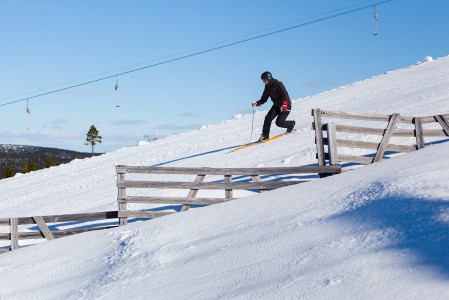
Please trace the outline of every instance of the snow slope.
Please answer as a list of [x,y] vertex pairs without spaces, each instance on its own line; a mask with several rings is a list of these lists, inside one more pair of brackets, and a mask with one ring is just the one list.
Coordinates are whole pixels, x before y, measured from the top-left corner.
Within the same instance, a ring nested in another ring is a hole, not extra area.
[[[449,189],[445,183],[449,178],[447,154],[449,145],[442,144],[344,174],[243,199],[112,230],[89,233],[44,243],[0,256],[0,290],[0,298],[117,298],[121,296],[145,299],[150,296],[158,299],[275,298],[336,299],[423,298],[444,299],[448,297],[449,253],[447,245],[449,241]],[[295,102],[293,115],[300,131],[279,140],[233,153],[228,150],[248,141],[251,128],[251,115],[243,116],[195,131],[54,168],[0,181],[0,215],[4,217],[116,209],[115,165],[215,166],[219,167],[288,166],[316,163],[314,139],[311,124],[310,109],[316,107],[335,110],[386,113],[398,112],[404,115],[427,115],[445,112],[449,93],[449,56],[431,62],[391,72]],[[264,111],[256,114],[256,128],[261,128]],[[281,131],[273,127],[273,134]]]

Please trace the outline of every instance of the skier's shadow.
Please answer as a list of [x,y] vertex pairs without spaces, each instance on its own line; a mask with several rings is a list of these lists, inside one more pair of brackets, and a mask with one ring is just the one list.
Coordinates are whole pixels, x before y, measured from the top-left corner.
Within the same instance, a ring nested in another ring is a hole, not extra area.
[[157,167],[162,166],[176,162],[193,158],[203,156],[220,152],[232,149],[243,146],[245,144],[240,144],[242,145],[237,145],[229,147],[213,150],[201,153],[188,156],[172,160],[153,165],[153,167]]

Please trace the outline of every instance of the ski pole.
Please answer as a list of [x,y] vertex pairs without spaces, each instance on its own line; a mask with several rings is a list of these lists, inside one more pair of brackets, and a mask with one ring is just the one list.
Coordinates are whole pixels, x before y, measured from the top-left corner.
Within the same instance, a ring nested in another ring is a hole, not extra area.
[[250,142],[252,141],[253,135],[254,123],[255,107],[253,106],[252,122],[251,131],[251,135]]

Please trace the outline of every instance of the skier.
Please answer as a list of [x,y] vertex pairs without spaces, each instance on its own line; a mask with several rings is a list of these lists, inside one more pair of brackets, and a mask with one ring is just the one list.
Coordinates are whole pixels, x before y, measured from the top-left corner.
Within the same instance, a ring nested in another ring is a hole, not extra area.
[[271,123],[277,116],[276,123],[277,126],[283,128],[287,128],[287,133],[291,133],[295,125],[295,121],[286,121],[287,118],[291,110],[291,101],[289,95],[282,82],[279,81],[273,78],[270,72],[267,71],[261,74],[261,80],[264,82],[265,86],[261,99],[251,104],[254,106],[260,106],[265,103],[268,99],[269,96],[273,102],[273,105],[265,117],[261,138],[259,138],[259,142],[269,138]]

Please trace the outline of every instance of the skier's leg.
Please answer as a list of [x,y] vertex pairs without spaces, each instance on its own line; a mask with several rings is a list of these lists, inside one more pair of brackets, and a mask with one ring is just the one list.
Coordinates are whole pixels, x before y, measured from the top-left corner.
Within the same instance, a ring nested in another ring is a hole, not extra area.
[[291,109],[291,105],[289,105],[287,111],[279,113],[279,114],[276,120],[276,124],[277,126],[282,128],[293,129],[293,128],[295,125],[295,121],[286,121]]
[[262,135],[268,138],[270,133],[271,123],[273,120],[279,113],[280,109],[274,106],[272,106],[265,117],[262,133]]

